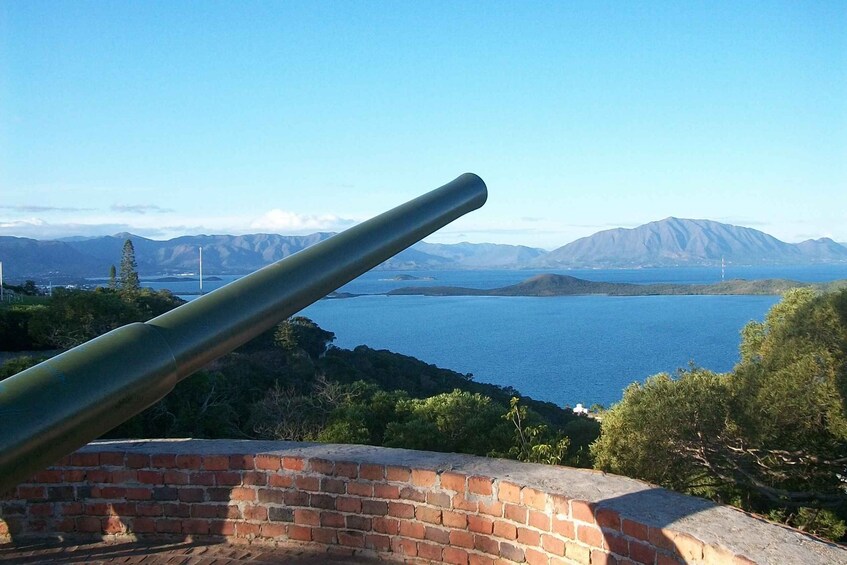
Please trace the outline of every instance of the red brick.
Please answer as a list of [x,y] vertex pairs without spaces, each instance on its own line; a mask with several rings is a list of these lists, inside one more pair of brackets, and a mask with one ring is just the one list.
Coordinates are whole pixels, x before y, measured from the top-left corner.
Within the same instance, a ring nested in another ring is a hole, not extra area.
[[531,548],[525,548],[525,561],[531,565],[548,565],[548,556],[544,553],[535,549]]
[[606,508],[597,508],[595,514],[596,523],[601,527],[613,530],[614,531],[621,531],[621,520],[620,516],[616,511]]
[[417,556],[432,561],[440,562],[442,555],[442,547],[437,545],[420,542],[418,542],[416,546],[417,552]]
[[394,485],[374,484],[374,492],[373,496],[376,498],[387,499],[399,499],[400,495],[400,488]]
[[500,556],[512,561],[519,562],[523,562],[525,558],[524,550],[512,544],[504,542],[500,542]]
[[426,491],[408,486],[400,487],[400,498],[405,500],[409,500],[417,502],[424,502],[426,499]]
[[601,531],[597,528],[581,525],[577,529],[577,539],[582,542],[594,548],[604,549],[604,537]]
[[[178,468],[183,469],[187,469],[198,470],[202,468],[202,460],[201,456],[197,455],[177,455],[176,460],[176,464]],[[129,462],[130,455],[128,455],[127,458]]]
[[546,513],[533,510],[528,511],[528,525],[543,531],[550,531],[550,516]]
[[443,562],[458,565],[466,565],[469,560],[469,556],[467,552],[460,549],[449,547],[444,547],[442,556]]
[[267,483],[267,473],[259,471],[244,471],[242,474],[242,484],[245,486],[252,485],[261,486],[265,486]]
[[625,535],[638,539],[638,540],[649,541],[649,530],[646,525],[626,519],[622,519],[622,530]]
[[267,538],[275,538],[286,537],[286,526],[282,524],[265,523],[260,525],[260,536]]
[[63,478],[63,482],[68,483],[77,483],[85,481],[87,476],[89,472],[83,469],[65,469],[62,474]]
[[219,535],[231,537],[235,535],[235,522],[227,521],[210,521],[210,534],[215,535]]
[[[172,468],[176,467],[176,454],[153,454],[151,457],[151,466],[155,468]],[[119,466],[123,465],[123,455],[121,455],[119,463],[113,463]],[[102,453],[101,456],[101,465],[103,465],[102,458]]]
[[495,561],[494,558],[485,555],[475,554],[469,554],[469,565],[495,565]]
[[[67,516],[74,516],[83,514],[84,510],[84,505],[80,502],[68,502],[61,504],[60,511],[62,515]],[[2,519],[0,519],[0,523],[2,523]]]
[[[162,480],[163,483],[169,485],[185,485],[190,483],[190,477],[189,473],[175,470],[168,470],[161,474]],[[150,474],[150,471],[146,472]]]
[[364,497],[370,497],[374,496],[374,488],[372,484],[365,483],[352,481],[347,484],[347,493],[351,495],[359,496]]
[[385,534],[396,535],[399,533],[399,520],[391,518],[376,517],[378,518],[373,518],[372,522],[374,531]]
[[136,453],[127,453],[125,459],[125,465],[127,468],[134,469],[149,468],[151,465],[151,459],[149,455]]
[[478,511],[478,502],[468,500],[462,493],[458,493],[452,497],[452,506],[454,509],[468,511],[466,512],[477,513]]
[[442,521],[444,525],[451,528],[466,529],[467,525],[467,515],[465,514],[444,510],[442,513]]
[[552,503],[553,513],[563,515],[562,517],[570,517],[570,499],[564,496],[557,494],[551,494],[550,499]]
[[243,515],[244,519],[248,520],[259,521],[266,521],[268,518],[268,509],[263,506],[254,506],[246,506],[243,511]]
[[338,544],[344,546],[360,548],[364,547],[365,536],[363,532],[349,531],[338,531]]
[[541,547],[548,552],[560,556],[564,556],[565,552],[565,542],[556,537],[548,534],[543,534],[541,537]]
[[629,558],[638,563],[653,565],[656,559],[656,551],[653,547],[643,543],[639,543],[634,541],[630,541],[629,546]]
[[261,531],[260,525],[251,523],[241,522],[236,522],[236,537],[243,538],[252,539],[260,535]]
[[322,527],[335,528],[345,528],[345,519],[343,515],[339,513],[335,512],[321,512],[320,517],[320,524]]
[[499,481],[498,486],[498,500],[510,503],[519,504],[521,500],[521,487],[512,483],[503,481]]
[[145,517],[137,517],[133,520],[131,528],[131,532],[138,533],[156,533],[156,522],[153,518]]
[[444,545],[449,544],[449,539],[450,531],[445,529],[429,526],[425,526],[425,539]]
[[493,531],[493,520],[486,517],[474,515],[468,515],[468,529],[474,532],[486,534],[491,534]]
[[479,513],[497,517],[503,517],[503,503],[496,501],[489,501],[481,500],[478,504],[478,511]]
[[98,460],[98,466],[123,466],[125,457],[124,453],[120,452],[100,452]]
[[317,477],[299,475],[294,477],[294,482],[297,489],[305,491],[314,492],[320,492],[320,479]]
[[381,481],[385,478],[385,467],[381,465],[369,464],[361,464],[359,470],[358,477],[361,479]]
[[604,541],[608,549],[613,553],[622,556],[629,556],[629,541],[626,539],[617,535],[610,534],[606,533],[604,537]]
[[157,533],[182,533],[182,521],[178,520],[164,519],[160,519],[156,521],[156,529]]
[[529,487],[524,487],[522,490],[522,500],[524,505],[539,510],[546,510],[547,495],[543,492]]
[[302,471],[305,467],[305,460],[300,457],[296,457],[286,456],[282,458],[282,468],[288,470],[298,471]]
[[309,467],[311,471],[317,473],[325,475],[332,475],[335,463],[329,460],[319,458],[309,459]]
[[415,510],[413,505],[404,503],[394,502],[389,502],[388,514],[395,517],[402,518],[413,518]]
[[230,495],[230,500],[235,501],[251,501],[251,502],[256,500],[256,490],[249,488],[232,488]]
[[93,516],[84,516],[82,517],[76,518],[76,529],[78,532],[91,533],[101,533],[101,519]]
[[537,531],[521,527],[517,527],[517,541],[525,545],[534,546],[540,546],[540,535]]
[[209,534],[209,521],[196,519],[182,520],[182,533],[199,535]]
[[338,497],[336,500],[336,509],[341,512],[346,512],[358,514],[362,512],[362,502],[360,498],[346,497]]
[[493,493],[493,479],[482,476],[472,476],[468,478],[468,491],[475,494],[486,496],[491,496]]
[[383,516],[388,514],[388,503],[383,501],[371,500],[366,499],[361,501],[362,509],[362,513],[368,515],[374,515]]
[[514,522],[525,524],[527,523],[528,511],[525,507],[510,504],[506,504],[504,507],[504,517]]
[[455,491],[460,493],[464,493],[466,489],[466,476],[461,474],[450,472],[443,472],[440,476],[440,484],[443,489]]
[[137,479],[137,471],[133,470],[117,470],[109,472],[98,470],[92,470],[87,472],[86,477],[88,481],[96,483],[109,482],[115,484],[121,484],[131,482],[135,482]]
[[409,557],[413,557],[417,555],[417,543],[415,540],[400,538],[391,538],[391,547],[393,553]]
[[202,465],[204,469],[212,471],[221,470],[229,470],[229,457],[224,455],[207,455],[202,458]]
[[146,484],[163,484],[163,473],[158,471],[143,470],[139,470],[137,473],[137,479],[139,483]]
[[503,539],[512,540],[517,539],[517,528],[512,524],[508,522],[499,520],[494,522],[493,527],[493,534]]
[[572,521],[565,519],[560,519],[557,517],[552,518],[552,531],[568,539],[575,539],[575,527]]
[[424,539],[425,535],[425,526],[419,522],[405,521],[400,521],[400,535],[406,537],[420,539]]
[[615,557],[601,550],[595,549],[591,551],[591,565],[617,565],[618,561]]
[[583,501],[573,500],[571,503],[571,515],[573,519],[582,521],[588,523],[595,524],[594,513],[594,504]]
[[365,546],[366,548],[381,552],[387,552],[391,546],[390,538],[388,536],[376,534],[366,534],[365,539]]
[[229,458],[229,469],[234,470],[251,470],[255,468],[254,455],[242,454],[244,455],[231,455]]
[[[276,488],[289,488],[293,486],[293,477],[289,475],[272,474],[268,476],[268,482],[269,486]],[[234,474],[238,473],[231,473]]]
[[409,482],[411,475],[411,471],[408,467],[388,466],[386,468],[386,478],[388,481],[403,482]]
[[353,479],[357,478],[359,473],[358,464],[350,462],[337,462],[333,472],[335,476],[346,477],[344,478]]
[[293,540],[302,541],[311,541],[311,528],[303,526],[297,525],[289,525],[286,527],[287,531],[288,537]]
[[333,529],[323,528],[312,528],[311,533],[312,541],[329,545],[338,543],[337,531]]
[[178,499],[182,502],[187,502],[191,503],[204,501],[205,495],[205,490],[200,488],[180,488],[178,494]]
[[673,543],[674,532],[670,530],[666,530],[662,528],[649,527],[648,532],[649,544],[657,548],[668,550],[671,552],[675,552],[675,546]]
[[148,503],[140,503],[136,505],[136,511],[139,516],[162,516],[163,512],[163,509],[161,504],[154,502]]
[[421,487],[432,487],[436,484],[437,475],[434,471],[417,469],[413,469],[411,474],[412,484]]
[[194,518],[203,518],[210,519],[222,517],[225,515],[226,507],[218,504],[213,505],[203,504],[195,504],[191,506],[191,516]]
[[441,519],[442,515],[441,510],[436,509],[423,506],[418,506],[415,511],[415,516],[417,520],[433,524],[441,524]]
[[19,485],[16,490],[16,498],[26,500],[43,500],[47,498],[46,488],[42,486],[37,486]]
[[346,483],[344,480],[329,478],[323,478],[320,482],[320,490],[325,493],[342,494],[346,494]]
[[358,515],[346,515],[346,525],[347,529],[355,530],[368,531],[372,531],[372,519]]
[[491,537],[478,534],[474,536],[474,548],[481,552],[493,555],[499,555],[499,542]]
[[449,533],[450,544],[456,546],[470,548],[474,548],[474,534],[469,532],[457,530],[454,530]]
[[[661,553],[657,553],[656,565],[684,565],[684,562],[679,558]],[[731,562],[735,565],[756,565],[755,561],[743,559],[739,561],[737,557]]]
[[310,509],[294,509],[294,520],[296,524],[310,526],[320,526],[320,514],[318,511]]
[[443,508],[449,508],[453,505],[451,503],[451,498],[447,493],[430,490],[426,492],[426,502],[431,505]]

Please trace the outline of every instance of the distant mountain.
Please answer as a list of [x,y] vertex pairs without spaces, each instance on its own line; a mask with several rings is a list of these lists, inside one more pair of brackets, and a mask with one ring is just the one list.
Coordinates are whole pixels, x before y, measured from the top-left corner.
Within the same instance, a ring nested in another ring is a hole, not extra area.
[[423,242],[417,244],[412,248],[431,255],[448,259],[454,266],[469,268],[520,268],[545,255],[546,250],[522,246],[486,243],[474,244],[465,242],[456,244],[434,244]]
[[724,258],[727,262],[737,265],[796,264],[847,262],[847,248],[829,239],[810,240],[797,244],[786,243],[758,230],[706,220],[691,220],[671,217],[630,229],[618,228],[599,232],[591,236],[579,239],[553,251],[537,260],[534,265],[541,267],[641,267],[691,265],[717,265]]

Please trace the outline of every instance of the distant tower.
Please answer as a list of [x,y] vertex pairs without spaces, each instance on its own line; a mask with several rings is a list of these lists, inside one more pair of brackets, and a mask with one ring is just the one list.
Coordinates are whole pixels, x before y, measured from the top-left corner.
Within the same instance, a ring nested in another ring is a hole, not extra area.
[[721,282],[724,282],[725,276],[725,263],[724,256],[722,256],[721,265]]
[[4,298],[3,295],[3,271],[2,267],[3,265],[1,260],[0,263],[0,303],[2,303]]
[[200,295],[204,294],[203,293],[203,274],[202,251],[202,245],[199,248],[199,287]]

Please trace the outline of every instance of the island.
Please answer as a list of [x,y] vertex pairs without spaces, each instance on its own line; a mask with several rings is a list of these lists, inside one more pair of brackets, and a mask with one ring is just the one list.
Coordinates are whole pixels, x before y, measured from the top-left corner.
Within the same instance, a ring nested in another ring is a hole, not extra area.
[[497,296],[516,297],[521,296],[536,297],[594,295],[615,296],[682,295],[780,295],[792,288],[803,287],[813,287],[827,292],[847,287],[847,279],[823,283],[811,283],[780,279],[747,280],[737,279],[711,284],[675,284],[671,283],[649,284],[596,282],[565,275],[551,274],[542,274],[530,278],[517,284],[493,289],[480,289],[444,286],[430,287],[405,287],[388,291],[385,295],[458,296]]

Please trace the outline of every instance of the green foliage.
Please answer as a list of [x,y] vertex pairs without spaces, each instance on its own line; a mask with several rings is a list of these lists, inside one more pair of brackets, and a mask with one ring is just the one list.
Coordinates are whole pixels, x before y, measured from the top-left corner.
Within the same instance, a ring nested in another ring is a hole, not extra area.
[[604,414],[600,439],[592,447],[598,468],[655,482],[675,489],[707,496],[757,512],[775,513],[794,526],[839,539],[847,516],[847,495],[843,478],[847,471],[847,290],[821,295],[807,288],[789,291],[761,323],[749,323],[742,332],[741,361],[728,375],[717,375],[701,369],[682,372],[675,379],[663,374],[627,388],[622,401]]
[[115,265],[114,264],[110,266],[108,281],[108,288],[111,290],[117,290],[117,274]]
[[23,356],[10,359],[0,365],[0,381],[12,376],[35,365],[44,359],[30,356]]
[[514,441],[507,455],[520,461],[560,465],[566,460],[570,439],[562,433],[551,432],[547,426],[543,424],[532,425],[533,418],[525,406],[520,406],[520,398],[514,397],[510,400],[509,410],[501,417],[512,424],[514,428]]
[[301,316],[296,316],[279,324],[274,335],[275,341],[287,354],[294,355],[304,351],[314,362],[324,354],[335,337],[334,333],[324,330],[308,318]]
[[134,247],[131,240],[127,239],[124,243],[122,251],[120,266],[120,280],[122,292],[131,294],[139,291],[140,287],[140,283],[135,256]]

